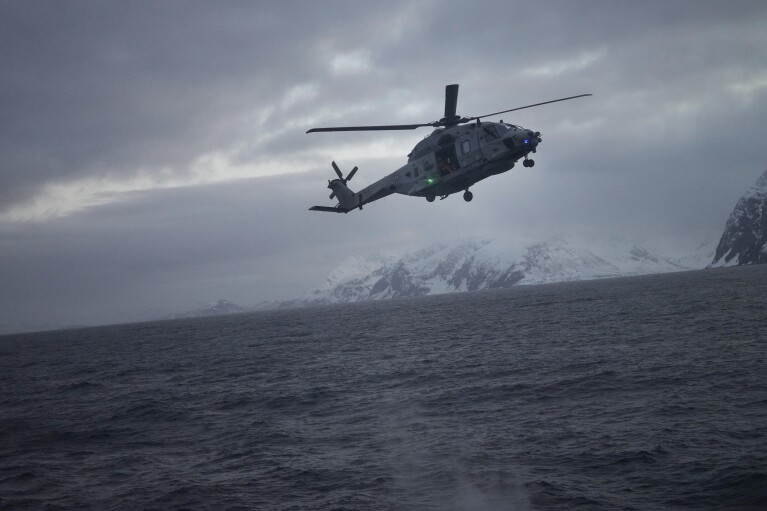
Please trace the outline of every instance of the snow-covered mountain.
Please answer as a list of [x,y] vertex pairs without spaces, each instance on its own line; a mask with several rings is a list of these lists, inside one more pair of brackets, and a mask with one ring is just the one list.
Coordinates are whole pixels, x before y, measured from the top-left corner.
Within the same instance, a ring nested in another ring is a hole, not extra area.
[[421,250],[400,255],[352,256],[338,266],[320,286],[299,299],[283,303],[282,306],[301,306],[318,304],[343,303],[509,287],[513,286],[678,271],[690,269],[669,259],[654,254],[637,244],[623,240],[600,241],[569,236],[530,244],[493,240],[479,240],[465,241],[454,244],[437,244]]
[[729,266],[767,263],[767,170],[737,203],[726,224],[725,229],[717,247],[711,267]]

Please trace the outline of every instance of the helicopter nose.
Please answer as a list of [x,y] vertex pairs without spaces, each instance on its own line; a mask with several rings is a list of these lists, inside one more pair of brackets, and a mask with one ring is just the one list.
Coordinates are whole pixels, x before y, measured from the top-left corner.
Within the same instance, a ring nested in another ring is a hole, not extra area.
[[534,132],[530,130],[523,130],[523,131],[512,134],[503,139],[504,144],[508,149],[513,150],[519,148],[535,149],[536,147],[542,140],[539,132]]
[[540,132],[535,132],[528,130],[521,136],[523,145],[535,148],[542,140],[541,135],[540,137]]

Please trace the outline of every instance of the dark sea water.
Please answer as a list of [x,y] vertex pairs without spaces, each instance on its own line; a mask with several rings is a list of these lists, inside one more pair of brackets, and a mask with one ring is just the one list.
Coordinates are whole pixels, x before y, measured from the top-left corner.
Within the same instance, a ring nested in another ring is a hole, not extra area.
[[536,510],[767,509],[767,266],[748,267],[540,286],[388,302],[247,314],[208,319],[170,321],[0,337],[0,509],[185,509]]

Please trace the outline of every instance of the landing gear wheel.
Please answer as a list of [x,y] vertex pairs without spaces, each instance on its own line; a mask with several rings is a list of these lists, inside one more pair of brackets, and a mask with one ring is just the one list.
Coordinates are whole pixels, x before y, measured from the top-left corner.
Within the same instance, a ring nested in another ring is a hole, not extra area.
[[473,198],[473,193],[467,190],[466,190],[463,195],[463,197],[466,202],[470,202]]
[[426,198],[427,202],[434,202],[436,197],[434,196],[436,195],[427,195]]
[[535,164],[534,160],[530,159],[525,159],[523,162],[523,166],[526,167],[533,167]]

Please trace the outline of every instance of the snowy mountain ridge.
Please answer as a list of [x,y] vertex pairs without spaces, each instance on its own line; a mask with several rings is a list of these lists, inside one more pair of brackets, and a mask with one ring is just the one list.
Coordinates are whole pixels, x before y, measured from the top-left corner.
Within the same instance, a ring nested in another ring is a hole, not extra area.
[[505,240],[464,240],[451,245],[442,243],[399,255],[352,256],[339,265],[322,284],[299,299],[283,302],[281,306],[298,306],[365,301],[509,287],[514,286],[679,271],[692,268],[652,253],[638,244],[622,239],[603,241],[570,235],[553,238],[547,241],[530,243]]

